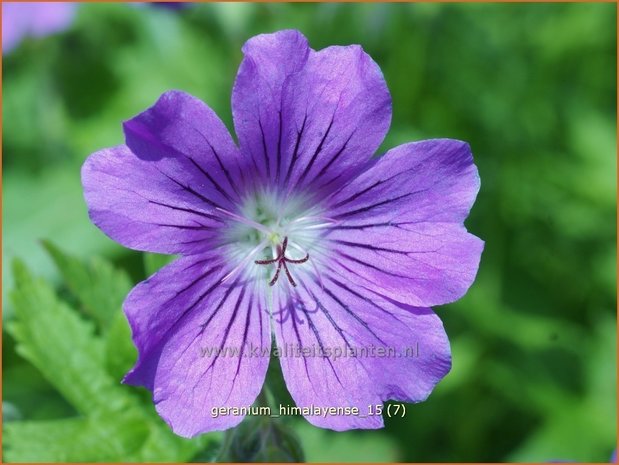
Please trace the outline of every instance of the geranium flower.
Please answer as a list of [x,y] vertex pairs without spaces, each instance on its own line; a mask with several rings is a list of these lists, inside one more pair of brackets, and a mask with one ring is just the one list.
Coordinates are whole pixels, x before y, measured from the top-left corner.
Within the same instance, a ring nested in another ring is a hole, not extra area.
[[[93,153],[83,165],[82,178],[91,220],[111,238],[131,249],[183,256],[135,287],[123,303],[140,357],[123,382],[152,389],[156,409],[178,435],[186,436],[233,427],[243,419],[239,409],[253,404],[265,380],[273,331],[285,380],[292,397],[313,425],[337,430],[383,427],[383,420],[376,407],[389,399],[407,402],[422,402],[451,368],[450,347],[441,322],[429,307],[454,301],[466,293],[476,274],[484,242],[467,232],[463,224],[479,188],[479,178],[467,143],[443,138],[405,144],[372,159],[390,124],[391,98],[378,65],[357,45],[311,50],[303,34],[289,30],[253,37],[243,47],[244,56],[232,91],[232,111],[239,147],[214,112],[198,99],[180,91],[168,91],[149,109],[124,123],[126,144]],[[357,407],[360,413],[338,414],[324,413],[327,407]],[[231,407],[230,414],[211,413],[222,407]]]
[[70,25],[74,17],[77,4],[68,2],[2,2],[2,47],[3,53],[7,53],[16,47],[26,36],[43,37],[64,30]]

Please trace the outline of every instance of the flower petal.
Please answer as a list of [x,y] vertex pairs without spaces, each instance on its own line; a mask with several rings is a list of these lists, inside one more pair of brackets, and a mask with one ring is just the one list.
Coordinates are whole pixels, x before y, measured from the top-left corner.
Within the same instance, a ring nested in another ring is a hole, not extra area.
[[71,2],[55,2],[51,3],[41,2],[2,2],[2,52],[7,53],[19,44],[21,40],[27,36],[42,37],[64,30],[70,25],[74,17],[78,5]]
[[85,162],[82,172],[85,195],[93,222],[113,239],[130,248],[161,253],[198,253],[211,245],[206,239],[212,239],[223,220],[220,210],[235,210],[239,202],[243,182],[243,165],[240,155],[224,125],[209,107],[198,99],[182,92],[171,91],[162,95],[155,105],[124,124],[128,148],[124,146],[103,150],[94,154]]
[[165,267],[152,277],[136,286],[125,301],[124,308],[132,328],[134,341],[139,349],[139,358],[135,368],[124,378],[126,383],[145,386],[153,391],[153,398],[158,412],[177,434],[186,437],[209,431],[226,429],[240,423],[244,415],[214,415],[212,409],[250,407],[260,391],[266,374],[270,353],[270,331],[268,314],[253,283],[244,283],[239,279],[222,284],[221,279],[229,269],[214,252],[200,256],[184,257]]
[[290,77],[285,85],[282,98],[282,119],[283,123],[281,183],[291,190],[318,192],[323,195],[347,182],[365,167],[385,137],[391,121],[391,98],[380,68],[358,45],[344,47],[332,46],[317,52],[311,51],[303,70]]
[[86,160],[82,168],[82,183],[90,217],[94,224],[114,240],[129,248],[160,253],[197,253],[208,248],[223,222],[213,212],[213,207],[198,198],[199,192],[181,186],[158,170],[156,164],[139,158],[124,145],[95,152]]
[[213,111],[202,100],[180,91],[170,91],[163,94],[151,108],[124,123],[126,142],[130,149],[141,159],[152,162],[166,176],[194,189],[206,199],[209,206],[233,209],[239,198],[238,188],[242,185],[243,160],[225,126]]
[[375,165],[329,199],[329,216],[340,222],[328,234],[325,240],[331,243],[333,267],[346,278],[380,291],[390,298],[413,306],[430,306],[444,304],[458,299],[468,290],[476,275],[484,242],[468,233],[462,224],[467,215],[479,189],[479,178],[468,145],[460,141],[441,139],[403,145],[386,153]]
[[273,34],[261,35],[249,40],[244,47],[245,58],[241,64],[233,92],[233,112],[236,129],[242,150],[252,155],[260,175],[269,182],[297,191],[310,189],[314,193],[332,189],[357,174],[368,161],[383,140],[391,120],[391,102],[389,93],[379,67],[359,46],[332,47],[316,52],[308,48],[306,38],[296,31],[284,31]]
[[[396,303],[355,284],[347,283],[331,275],[326,275],[321,282],[305,279],[291,292],[291,297],[281,300],[282,316],[274,323],[280,359],[286,384],[298,407],[358,407],[358,414],[346,414],[306,415],[307,420],[314,425],[339,431],[357,428],[379,428],[383,426],[383,417],[375,412],[376,406],[388,400],[420,402],[426,399],[436,384],[450,371],[451,363],[449,342],[439,318],[429,308],[415,308]],[[374,415],[369,409],[374,406]]]
[[2,53],[7,53],[17,46],[28,32],[30,20],[32,13],[31,5],[26,5],[21,3],[9,2],[3,2],[0,6],[2,9]]
[[255,172],[265,180],[272,179],[280,153],[281,135],[281,109],[282,87],[288,77],[302,68],[306,62],[309,51],[307,40],[299,31],[285,30],[270,34],[257,35],[246,42],[242,49],[245,56],[239,67],[232,94],[232,109],[235,128],[242,152],[250,156],[253,161]]

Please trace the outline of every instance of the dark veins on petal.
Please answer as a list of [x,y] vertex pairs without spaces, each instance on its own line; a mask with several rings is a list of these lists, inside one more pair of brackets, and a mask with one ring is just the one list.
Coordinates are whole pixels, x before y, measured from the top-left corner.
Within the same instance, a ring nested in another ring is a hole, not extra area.
[[380,206],[388,205],[390,203],[395,202],[411,195],[418,193],[419,192],[414,192],[401,195],[397,197],[378,202],[374,204],[364,207],[358,208],[358,209],[335,215],[335,218],[342,218],[366,212]]
[[269,157],[267,147],[266,140],[263,128],[262,123],[260,119],[258,119],[259,127],[261,134],[261,136],[263,152],[264,159],[267,172],[267,179],[270,179],[271,175],[270,172],[270,168]]
[[386,310],[379,305],[355,291],[345,284],[329,276],[330,281],[341,289],[356,297],[379,310],[383,313],[394,319],[399,323],[406,326],[404,322],[403,322],[392,313]]
[[276,178],[276,183],[279,183],[281,167],[281,160],[282,156],[281,152],[282,136],[282,113],[281,108],[278,112],[278,120],[279,124],[277,150],[277,155]]
[[[410,278],[406,275],[402,275],[395,273],[389,271],[372,264],[351,256],[340,251],[340,255],[350,260],[359,264],[373,269],[394,277],[403,278]],[[344,268],[351,272],[353,271],[340,261],[336,259],[334,261]],[[424,279],[422,278],[415,278],[418,279]]]
[[218,192],[224,196],[228,200],[233,203],[235,202],[230,196],[225,189],[224,189],[214,180],[212,176],[205,171],[193,158],[187,157],[192,164],[208,179]]
[[[199,129],[193,128],[199,135],[203,140],[209,147],[218,164],[220,168],[224,174],[230,186],[239,197],[239,192],[238,192],[234,182],[228,169],[223,163],[221,157],[208,139]],[[237,160],[237,167],[240,174],[244,173],[243,171]],[[188,156],[192,162],[196,163],[192,158]]]
[[153,200],[147,199],[149,203],[165,207],[174,210],[178,211],[182,211],[195,214],[221,223],[225,223],[222,219],[214,215],[197,210],[185,207],[181,207],[172,205],[166,203]]
[[[308,326],[311,330],[317,342],[324,359],[328,362],[339,384],[345,389],[336,371],[330,358],[326,356],[325,347],[315,326],[308,312],[304,312],[308,322]],[[300,348],[301,347],[304,346],[299,335],[297,327],[295,321],[294,325],[295,331]],[[312,379],[307,370],[307,362],[306,357],[303,357],[308,377],[308,379]],[[319,306],[320,305],[317,300],[316,302]],[[300,296],[296,295],[300,300]]]
[[353,131],[349,137],[347,139],[340,150],[337,152],[335,154],[328,163],[323,166],[317,176],[319,178],[325,174],[330,167],[339,157],[344,151],[355,133],[355,131]]
[[312,167],[321,151],[324,144],[330,132],[334,122],[334,118],[335,114],[333,114],[331,118],[330,122],[323,136],[312,157],[299,178],[296,183],[295,187],[302,183]]
[[[220,345],[221,347],[225,347],[232,326],[236,320],[240,307],[245,295],[246,290],[244,285],[235,304],[233,314],[225,330],[224,337]],[[221,352],[218,352],[215,357],[207,368],[200,377],[197,382],[193,389],[194,390],[200,383],[203,378],[213,367],[216,362],[219,358]],[[201,331],[202,334],[207,327],[204,326]],[[233,386],[236,379],[236,375],[231,385]],[[241,357],[239,357],[239,367],[240,365]],[[248,314],[251,312],[247,312]],[[238,368],[237,373],[238,375]]]
[[297,132],[297,136],[293,153],[287,172],[285,181],[288,182],[299,155],[299,149],[300,145],[306,125],[307,119],[307,112],[305,114],[301,128]]
[[194,190],[191,186],[183,184],[183,183],[170,176],[164,172],[158,169],[162,175],[163,175],[174,183],[180,187],[185,191],[190,193],[196,197],[209,205],[213,206],[215,208],[222,208],[220,205]]

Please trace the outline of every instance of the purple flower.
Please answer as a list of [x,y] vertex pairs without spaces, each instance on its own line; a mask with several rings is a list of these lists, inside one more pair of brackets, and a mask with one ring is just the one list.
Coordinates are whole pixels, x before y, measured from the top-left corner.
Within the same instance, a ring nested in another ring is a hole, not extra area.
[[91,220],[116,242],[137,250],[183,256],[131,290],[124,305],[139,352],[139,360],[123,381],[152,390],[157,412],[183,437],[238,425],[246,408],[254,402],[265,380],[273,331],[287,388],[307,419],[316,426],[340,430],[383,427],[383,420],[376,407],[389,399],[407,402],[422,402],[451,368],[450,345],[440,320],[428,307],[453,302],[466,293],[476,274],[484,242],[467,232],[463,224],[479,190],[479,178],[467,143],[443,138],[406,144],[391,150],[379,159],[371,158],[387,132],[391,117],[391,98],[378,65],[358,46],[335,46],[314,52],[300,32],[289,30],[254,37],[247,42],[231,98],[238,148],[215,112],[198,99],[177,90],[164,93],[154,106],[124,124],[126,144],[92,154],[82,168],[82,179]]
[[3,53],[7,53],[17,46],[26,36],[43,37],[64,30],[70,25],[74,17],[77,4],[65,2],[2,2],[2,47]]

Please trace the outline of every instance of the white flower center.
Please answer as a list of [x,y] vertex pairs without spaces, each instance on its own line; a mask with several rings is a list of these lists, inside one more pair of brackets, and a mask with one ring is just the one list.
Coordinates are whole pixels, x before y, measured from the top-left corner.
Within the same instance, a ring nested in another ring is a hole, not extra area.
[[237,213],[220,210],[230,221],[224,238],[230,259],[235,265],[224,281],[240,275],[261,279],[273,286],[280,281],[287,281],[295,287],[296,282],[293,277],[297,266],[316,271],[316,264],[312,262],[315,253],[320,251],[319,242],[324,229],[332,225],[333,221],[323,216],[321,206],[313,205],[303,196],[292,196],[284,197],[269,191],[261,191],[247,197]]

